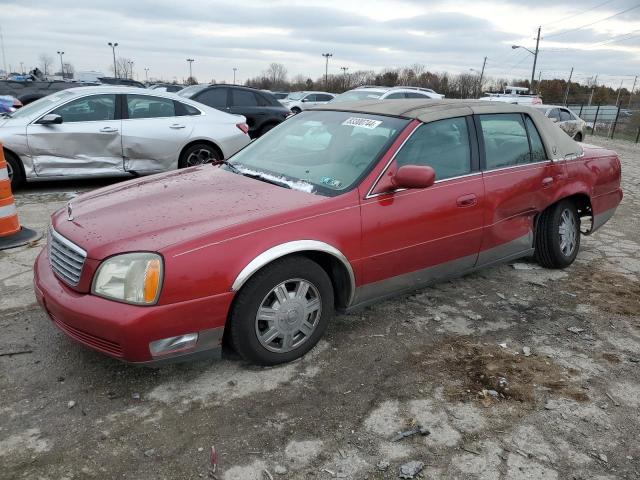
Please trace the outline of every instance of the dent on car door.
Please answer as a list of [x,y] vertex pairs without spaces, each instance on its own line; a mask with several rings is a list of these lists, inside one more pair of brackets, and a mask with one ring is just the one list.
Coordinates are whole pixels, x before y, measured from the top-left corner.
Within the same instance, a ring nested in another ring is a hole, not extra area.
[[480,133],[481,161],[486,194],[485,227],[482,246],[478,262],[479,266],[512,257],[517,257],[533,249],[535,215],[547,206],[566,177],[565,162],[551,161],[545,150],[543,143],[534,123],[529,115],[515,114],[490,114],[476,116],[478,129]]
[[484,197],[484,186],[479,172],[475,132],[469,116],[436,121],[419,126],[407,140],[389,167],[390,173],[405,165],[429,165],[436,171],[436,182],[432,187],[384,193],[384,187],[375,187],[362,203],[364,286],[359,289],[357,302],[362,302],[394,292],[417,287],[439,278],[455,275],[473,268],[476,263],[482,240]]
[[181,104],[171,99],[149,95],[127,94],[123,111],[122,132],[122,138],[125,166],[125,170],[140,173],[148,173],[168,170],[177,168],[181,148],[187,143],[193,129],[191,117],[187,115],[180,115]]
[[70,101],[48,113],[62,116],[62,123],[45,125],[39,123],[40,118],[26,128],[29,147],[34,162],[35,172],[39,176],[86,175],[105,175],[123,172],[123,163],[119,113],[116,94],[101,94],[83,97]]

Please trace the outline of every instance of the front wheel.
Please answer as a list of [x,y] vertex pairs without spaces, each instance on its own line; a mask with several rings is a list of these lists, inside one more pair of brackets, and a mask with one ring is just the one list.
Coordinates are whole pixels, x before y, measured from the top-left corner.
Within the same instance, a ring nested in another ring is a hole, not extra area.
[[25,180],[24,175],[20,166],[19,160],[12,154],[5,151],[5,158],[7,165],[7,171],[8,177],[11,183],[11,188],[15,190],[17,188],[23,184]]
[[302,356],[315,346],[324,333],[334,312],[334,300],[332,284],[328,275],[318,264],[304,257],[294,256],[279,260],[263,268],[249,280],[238,294],[230,319],[230,331],[233,344],[240,355],[247,361],[262,365],[273,365],[291,361]]
[[222,159],[221,155],[215,147],[205,143],[199,143],[191,146],[184,150],[179,159],[179,168],[185,168],[210,163]]
[[537,261],[545,268],[565,268],[572,264],[576,257],[580,246],[580,219],[575,204],[567,199],[550,207],[541,214],[536,232],[535,256]]

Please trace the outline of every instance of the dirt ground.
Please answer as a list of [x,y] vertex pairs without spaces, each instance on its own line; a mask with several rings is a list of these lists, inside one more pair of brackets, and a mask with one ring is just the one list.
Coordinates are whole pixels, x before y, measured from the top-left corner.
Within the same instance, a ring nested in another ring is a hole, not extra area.
[[[401,465],[413,460],[425,463],[420,479],[640,479],[640,178],[640,145],[598,138],[592,141],[617,149],[622,159],[625,197],[615,217],[599,232],[584,240],[576,264],[564,271],[548,271],[526,262],[517,266],[503,265],[391,300],[354,314],[338,316],[330,326],[326,337],[305,359],[277,368],[255,368],[231,356],[221,361],[186,364],[154,370],[131,367],[91,351],[65,338],[37,307],[32,290],[32,264],[43,243],[0,253],[0,479],[180,479],[215,478],[227,480],[302,479],[397,479]],[[106,182],[34,184],[16,194],[22,224],[45,230],[51,213],[79,191],[94,188]],[[420,427],[423,432],[394,441],[397,432]],[[211,446],[218,452],[217,472],[210,471]]]

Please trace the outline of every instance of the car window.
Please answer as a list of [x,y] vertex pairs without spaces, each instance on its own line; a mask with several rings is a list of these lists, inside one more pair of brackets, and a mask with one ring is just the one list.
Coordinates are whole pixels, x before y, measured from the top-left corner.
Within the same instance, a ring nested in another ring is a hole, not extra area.
[[530,162],[530,153],[528,137],[522,118],[521,114],[492,114],[479,116],[484,142],[484,148],[487,170],[525,164]]
[[395,158],[398,167],[406,165],[416,165],[431,166],[435,171],[437,180],[449,178],[467,174],[471,172],[471,153],[467,123],[465,117],[458,117],[431,122],[420,126],[410,137]]
[[228,88],[212,88],[203,91],[195,95],[192,98],[197,101],[214,108],[227,108],[227,96]]
[[176,112],[176,116],[194,116],[201,115],[202,112],[196,108],[192,106],[178,101],[174,101]]
[[555,108],[551,110],[547,116],[549,117],[547,118],[557,119],[555,120],[560,121],[560,116],[559,109]]
[[406,98],[406,94],[403,92],[394,92],[396,93],[392,93],[386,96],[385,99],[404,99]]
[[417,92],[408,92],[404,95],[406,95],[406,98],[419,98],[423,99],[428,98],[428,96],[424,94]]
[[145,95],[134,95],[126,94],[127,103],[128,119],[158,118],[175,116],[175,109],[173,100],[165,98]]
[[547,157],[541,137],[538,131],[533,122],[529,116],[525,116],[526,120],[525,121],[527,130],[529,137],[531,149],[531,162],[543,161],[547,160]]
[[70,102],[54,110],[50,113],[60,115],[65,123],[92,121],[114,120],[115,116],[116,94],[103,94],[101,95],[94,95],[81,98]]
[[333,96],[326,94],[316,94],[316,101],[328,101],[332,99],[333,97]]
[[317,95],[315,94],[310,94],[304,97],[304,99],[308,102],[313,102],[317,100]]
[[253,92],[246,90],[236,89],[232,89],[232,105],[242,107],[257,107],[258,103],[256,97]]
[[565,121],[569,121],[573,120],[573,119],[569,111],[562,109],[560,109],[560,121],[564,122]]

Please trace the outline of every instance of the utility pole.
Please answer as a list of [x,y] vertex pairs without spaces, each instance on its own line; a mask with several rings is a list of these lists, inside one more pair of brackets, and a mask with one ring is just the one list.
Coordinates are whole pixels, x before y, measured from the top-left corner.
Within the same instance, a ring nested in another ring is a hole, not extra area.
[[481,95],[482,85],[483,78],[487,59],[486,55],[484,58],[483,64],[480,75],[477,88],[476,97],[478,97]]
[[635,88],[638,77],[637,74],[634,79],[633,87],[632,88],[630,92],[629,99],[628,108],[632,107],[631,106],[631,103],[632,97],[634,93]]
[[621,91],[624,80],[621,80],[620,86],[619,86],[617,98],[616,102],[616,106],[619,106],[620,102],[620,99]]
[[194,61],[194,59],[192,58],[187,58],[186,60],[189,64],[189,77],[188,81],[190,82],[192,78],[192,64]]
[[61,74],[64,81],[64,71],[63,56],[65,52],[63,51],[57,51],[57,53],[60,57],[61,67]]
[[333,54],[331,53],[323,53],[322,56],[325,57],[326,61],[325,70],[325,87],[328,91],[328,64],[329,58],[333,56]]
[[565,92],[563,104],[565,105],[565,108],[567,106],[569,90],[570,90],[570,85],[574,68],[575,67],[571,67],[571,70],[567,84]]
[[114,77],[117,78],[118,78],[117,64],[116,63],[115,49],[118,45],[118,43],[117,42],[113,43],[112,42],[108,42],[108,44],[112,49],[113,54],[114,72]]
[[236,73],[238,69],[235,67],[233,67],[233,83],[235,86],[236,82]]
[[539,43],[540,39],[541,27],[539,27],[538,30],[537,35],[536,46],[534,55],[534,59],[532,73],[531,78],[530,93],[532,94],[534,93],[533,88],[533,82],[534,82],[536,66],[537,62],[537,58],[539,51]]
[[589,101],[588,105],[591,106],[592,101],[594,93],[594,91],[597,85],[597,81],[598,75],[596,75],[592,87],[589,99]]

